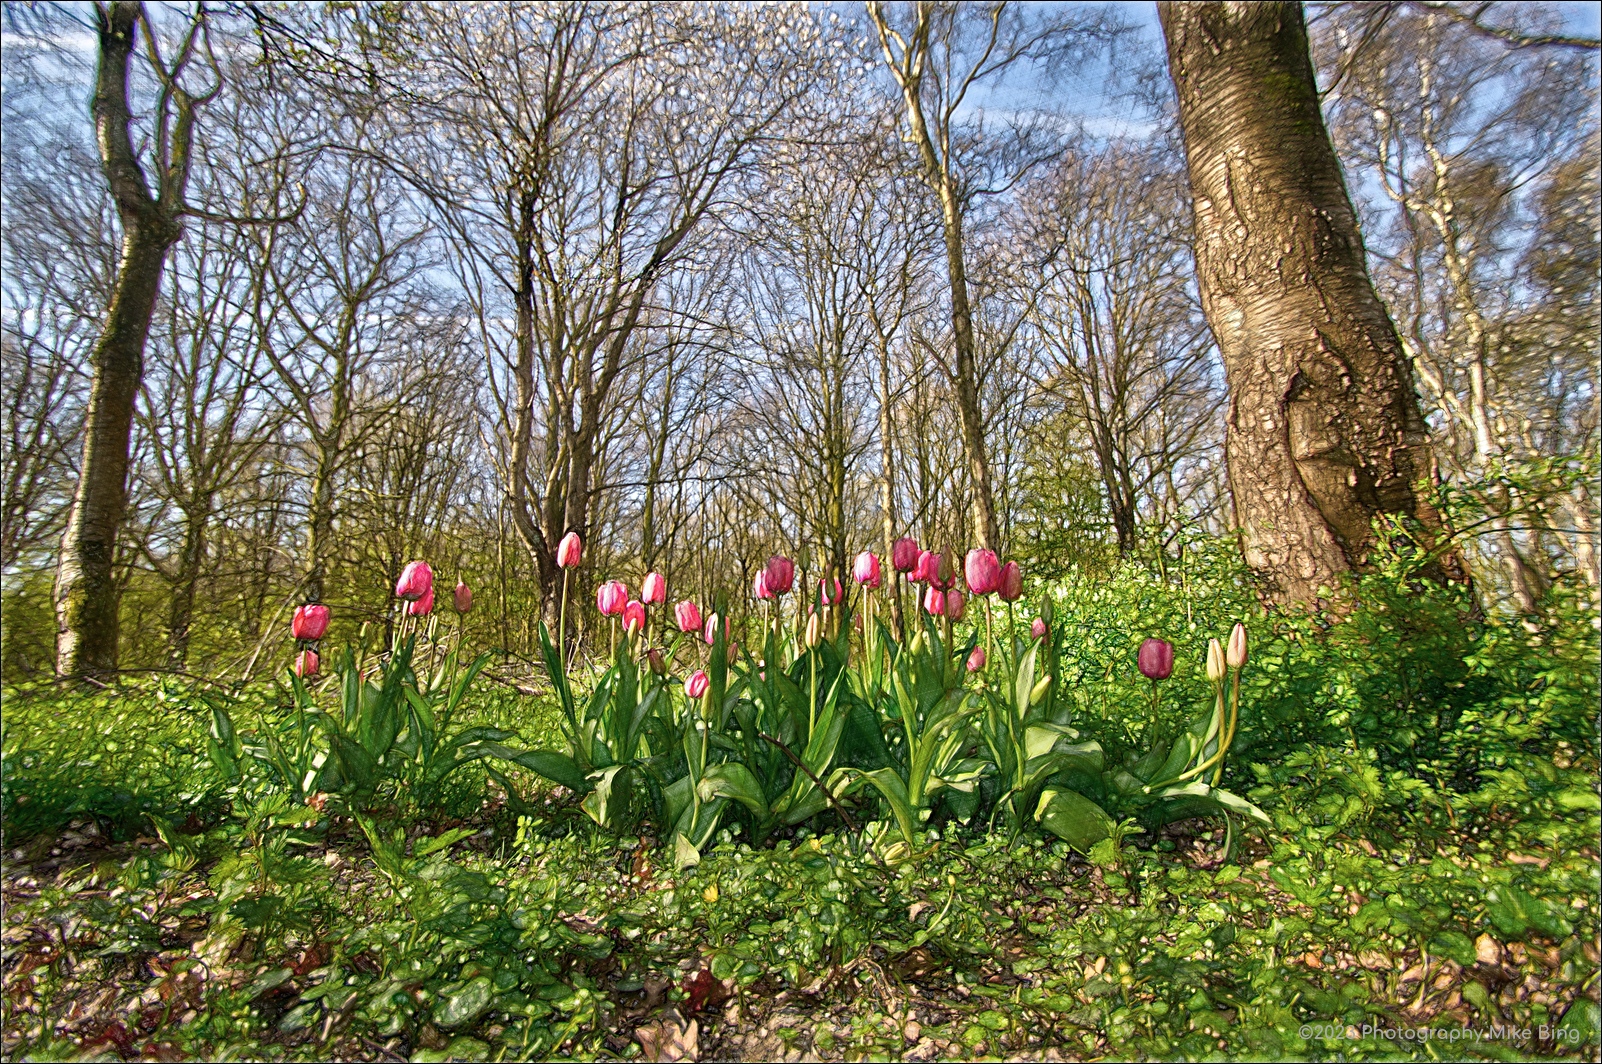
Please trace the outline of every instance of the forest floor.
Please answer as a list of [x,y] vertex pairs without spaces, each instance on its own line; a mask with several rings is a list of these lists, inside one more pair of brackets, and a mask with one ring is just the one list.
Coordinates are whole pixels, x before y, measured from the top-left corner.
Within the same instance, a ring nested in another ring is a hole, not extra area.
[[4,876],[4,1052],[7,1059],[234,1059],[465,1060],[567,1057],[671,1060],[1249,1058],[1594,1059],[1598,1012],[1597,848],[1543,845],[1543,825],[1503,816],[1402,837],[1313,830],[1252,836],[1228,864],[1221,860],[1222,833],[1193,820],[1125,850],[1120,867],[1095,867],[1059,844],[954,832],[898,867],[885,866],[856,841],[833,836],[787,840],[767,849],[725,844],[677,875],[654,841],[599,838],[570,803],[555,797],[519,818],[493,799],[472,817],[413,826],[410,849],[446,830],[454,840],[413,870],[456,900],[398,903],[359,829],[347,817],[322,817],[320,837],[295,855],[312,888],[274,928],[218,919],[218,894],[242,851],[195,820],[181,828],[198,844],[188,868],[155,836],[111,842],[91,817],[6,849]]

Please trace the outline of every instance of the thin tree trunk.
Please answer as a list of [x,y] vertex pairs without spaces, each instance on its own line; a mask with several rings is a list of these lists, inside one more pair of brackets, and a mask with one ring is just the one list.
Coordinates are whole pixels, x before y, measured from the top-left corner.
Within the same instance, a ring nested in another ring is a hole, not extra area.
[[186,516],[184,542],[179,561],[179,568],[172,585],[169,603],[168,636],[168,663],[170,668],[182,670],[187,665],[193,611],[206,545],[206,533],[210,518],[211,500],[191,500],[191,510]]
[[[144,350],[158,295],[166,254],[182,233],[171,204],[151,197],[130,136],[129,65],[141,12],[138,3],[121,2],[96,9],[99,41],[97,84],[92,106],[103,171],[117,206],[124,234],[115,285],[105,328],[92,355],[93,376],[85,426],[85,439],[79,482],[61,547],[54,594],[57,625],[57,672],[69,676],[111,672],[117,668],[119,591],[113,572],[113,556],[126,508],[130,442],[134,405],[141,383]],[[177,173],[168,173],[162,194],[180,193],[187,170],[186,157]],[[181,119],[178,134],[187,153],[188,124]]]
[[[1349,570],[1366,566],[1375,543],[1371,524],[1382,513],[1404,513],[1423,549],[1433,547],[1442,523],[1425,496],[1431,464],[1426,430],[1400,340],[1367,275],[1356,219],[1321,115],[1301,8],[1295,3],[1163,3],[1158,6],[1179,101],[1196,222],[1196,256],[1203,307],[1224,357],[1231,398],[1226,444],[1235,515],[1247,563],[1265,578],[1267,597],[1278,602],[1313,604]],[[1454,556],[1425,574],[1464,578]]]

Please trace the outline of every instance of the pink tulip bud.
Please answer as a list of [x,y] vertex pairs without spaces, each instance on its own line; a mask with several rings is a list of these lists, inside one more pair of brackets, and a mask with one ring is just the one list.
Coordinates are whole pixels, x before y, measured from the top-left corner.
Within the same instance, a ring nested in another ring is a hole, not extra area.
[[980,646],[975,646],[967,661],[967,671],[972,672],[976,672],[982,670],[986,663],[986,654],[984,648]]
[[329,611],[326,606],[319,604],[305,604],[295,609],[292,620],[292,633],[294,638],[299,640],[314,641],[321,639],[326,631],[329,621]]
[[1173,645],[1159,638],[1147,638],[1140,646],[1137,657],[1139,671],[1149,679],[1162,680],[1169,678],[1172,672],[1174,657]]
[[409,603],[406,611],[409,616],[425,616],[432,612],[434,604],[434,591],[431,586],[425,595],[419,600]]
[[660,648],[653,647],[648,650],[647,655],[648,664],[652,672],[660,677],[666,674],[666,665],[664,656]]
[[892,551],[892,565],[898,572],[907,573],[915,569],[918,563],[921,552],[917,541],[911,537],[904,537],[895,541]]
[[931,582],[943,590],[951,588],[955,582],[956,570],[950,558],[944,555],[937,555],[938,561],[934,577]]
[[[704,642],[708,645],[714,645],[719,621],[718,615],[714,613],[707,617],[703,631]],[[728,638],[730,627],[729,619],[723,618],[722,623],[725,639]]]
[[696,670],[685,682],[684,688],[686,696],[692,700],[697,700],[706,695],[710,686],[710,679],[703,670]]
[[675,608],[675,616],[680,630],[684,632],[700,632],[702,625],[702,618],[697,605],[692,600],[683,600]]
[[319,670],[320,660],[318,653],[307,648],[298,654],[293,665],[293,670],[296,675],[304,679],[316,676]]
[[925,591],[923,598],[924,609],[931,615],[940,616],[945,613],[946,603],[945,594],[937,588],[931,585]]
[[827,579],[821,579],[819,583],[821,600],[826,605],[835,605],[841,602],[843,598],[843,588],[839,578],[835,578],[831,581]]
[[570,531],[560,541],[556,554],[556,564],[562,569],[580,566],[582,554],[582,540],[577,532]]
[[736,662],[738,657],[738,643],[734,641],[730,641],[727,645],[726,650],[726,665],[732,668]]
[[955,587],[945,593],[946,600],[945,605],[945,615],[950,618],[953,622],[961,620],[965,612],[966,599],[962,592]]
[[820,619],[816,613],[812,613],[808,618],[805,629],[805,643],[810,648],[816,647],[820,643],[821,636]]
[[471,590],[464,582],[459,581],[453,592],[454,605],[457,612],[463,614],[470,611],[473,597]]
[[997,590],[1001,583],[1001,566],[995,553],[987,549],[977,548],[968,552],[964,565],[965,580],[971,592],[976,595],[988,595]]
[[622,613],[628,600],[628,591],[625,585],[619,581],[614,580],[603,583],[597,590],[597,608],[603,615],[612,616]]
[[764,571],[764,582],[769,591],[776,596],[788,593],[793,585],[795,566],[793,560],[777,555],[769,558]]
[[645,604],[659,604],[665,602],[666,592],[665,578],[660,573],[652,572],[646,576],[642,586],[641,599]]
[[857,583],[871,589],[880,588],[882,581],[881,566],[878,558],[870,552],[864,551],[858,555],[854,562],[853,577]]
[[410,602],[415,602],[422,599],[431,592],[433,583],[433,572],[427,563],[419,560],[408,563],[403,570],[395,588],[395,596]]
[[1001,568],[998,590],[999,597],[1005,601],[1012,602],[1020,598],[1022,593],[1021,572],[1017,561],[1009,561]]
[[1242,668],[1248,659],[1247,638],[1247,631],[1243,623],[1237,623],[1233,629],[1227,646],[1226,662],[1230,668],[1238,669]]
[[913,582],[924,583],[931,583],[938,580],[940,557],[937,553],[929,551],[922,551],[919,556],[910,574],[910,578]]
[[754,576],[752,591],[754,597],[760,600],[772,600],[774,596],[767,586],[765,576],[765,571],[759,570]]
[[644,630],[646,616],[644,604],[637,600],[629,600],[625,605],[621,615],[625,631],[632,635]]
[[1032,637],[1036,639],[1041,639],[1045,637],[1048,631],[1048,627],[1046,623],[1043,619],[1036,617],[1033,622],[1031,628]]

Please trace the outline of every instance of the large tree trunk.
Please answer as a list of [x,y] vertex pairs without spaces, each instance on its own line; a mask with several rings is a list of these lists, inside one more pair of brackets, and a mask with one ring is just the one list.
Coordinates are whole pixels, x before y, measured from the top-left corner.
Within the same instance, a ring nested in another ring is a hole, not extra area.
[[[1172,77],[1178,93],[1195,214],[1198,277],[1205,314],[1223,354],[1230,394],[1226,452],[1237,522],[1247,563],[1265,578],[1267,597],[1282,603],[1318,604],[1321,588],[1336,586],[1344,573],[1365,566],[1375,545],[1372,524],[1379,514],[1404,514],[1422,548],[1433,547],[1441,522],[1424,495],[1432,469],[1426,430],[1399,337],[1369,281],[1354,213],[1323,121],[1299,3],[1159,3]],[[1460,576],[1457,565],[1437,565],[1429,575]]]
[[104,173],[116,202],[124,234],[115,286],[106,325],[92,356],[93,373],[79,483],[60,551],[55,590],[58,674],[72,676],[111,672],[117,668],[119,588],[113,576],[113,555],[126,507],[129,446],[135,401],[141,382],[144,349],[158,294],[165,256],[182,232],[170,209],[149,195],[129,134],[128,72],[139,16],[139,4],[124,2],[96,9],[99,39],[99,64],[92,108]]

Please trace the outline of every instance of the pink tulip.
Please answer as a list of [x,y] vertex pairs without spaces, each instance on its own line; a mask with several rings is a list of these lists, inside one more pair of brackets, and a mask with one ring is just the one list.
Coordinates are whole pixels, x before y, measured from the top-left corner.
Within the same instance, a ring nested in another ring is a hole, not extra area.
[[692,700],[697,700],[705,696],[711,684],[708,676],[703,670],[696,670],[686,681],[684,687],[686,696]]
[[628,600],[628,591],[625,585],[619,581],[614,580],[603,583],[597,590],[597,608],[604,615],[611,616],[621,614]]
[[726,666],[733,667],[738,659],[738,645],[737,641],[731,641],[727,643],[726,652]]
[[559,567],[564,569],[578,566],[581,562],[582,550],[582,540],[577,532],[569,531],[560,542],[556,554],[556,562]]
[[765,571],[759,570],[755,575],[753,582],[753,596],[760,600],[770,600],[774,598],[773,594],[768,588],[765,577]]
[[1036,617],[1033,622],[1031,628],[1032,637],[1036,639],[1041,639],[1045,637],[1048,631],[1048,627],[1046,623],[1043,619]]
[[425,595],[419,600],[409,603],[406,612],[412,616],[426,616],[432,611],[434,604],[434,592],[431,586]]
[[871,589],[880,588],[882,580],[880,561],[872,552],[864,551],[857,556],[854,563],[853,576],[857,583]]
[[843,600],[843,588],[839,578],[834,578],[832,582],[827,579],[823,579],[819,581],[821,601],[826,605],[835,605]]
[[924,583],[930,583],[937,580],[940,566],[940,557],[937,553],[929,551],[922,551],[919,556],[911,572],[910,578],[913,582]]
[[950,618],[953,622],[961,620],[965,612],[965,598],[962,592],[955,588],[945,592],[945,615]]
[[969,551],[965,559],[964,572],[966,583],[973,594],[981,596],[991,594],[1001,586],[1001,568],[996,553],[987,549],[977,548]]
[[652,672],[660,677],[666,674],[666,664],[664,656],[660,648],[653,647],[648,650],[647,655],[648,664]]
[[795,568],[793,560],[778,555],[769,558],[764,571],[764,581],[768,590],[776,596],[788,593],[793,585]]
[[946,606],[946,597],[938,588],[931,586],[925,590],[923,601],[924,610],[932,615],[939,616],[944,614]]
[[911,537],[904,537],[895,541],[892,551],[892,565],[898,572],[907,573],[912,571],[917,565],[921,552],[917,541]]
[[[719,620],[718,615],[714,613],[707,617],[703,631],[704,642],[709,646],[714,644]],[[727,639],[730,628],[730,623],[726,617],[722,622],[725,639]]]
[[1242,668],[1248,659],[1247,636],[1247,630],[1243,623],[1237,623],[1233,629],[1227,646],[1226,663],[1231,668],[1238,669]]
[[975,646],[967,661],[967,671],[972,672],[976,672],[982,670],[986,663],[986,654],[984,648],[980,646]]
[[1021,571],[1016,561],[1009,561],[1001,569],[998,589],[999,597],[1005,601],[1012,602],[1020,598],[1022,593],[1021,576]]
[[660,573],[652,572],[646,576],[642,586],[641,599],[646,604],[659,604],[665,602],[666,592],[665,578]]
[[433,583],[433,572],[427,563],[419,560],[408,563],[403,570],[395,588],[395,596],[411,602],[418,601],[431,592]]
[[472,605],[472,593],[470,587],[460,580],[453,592],[454,605],[457,612],[463,614],[471,610]]
[[624,629],[631,635],[643,630],[645,625],[645,607],[643,603],[637,600],[630,600],[625,604],[622,614]]
[[318,653],[307,648],[298,654],[292,667],[295,674],[304,679],[316,676],[319,670],[320,660]]
[[702,618],[697,605],[692,600],[684,600],[677,604],[675,611],[676,620],[681,631],[686,632],[700,632],[702,625]]
[[1137,656],[1138,671],[1151,680],[1163,680],[1169,678],[1172,672],[1174,659],[1174,647],[1166,641],[1158,638],[1147,638],[1140,646]]
[[956,573],[953,563],[949,558],[942,555],[936,555],[938,562],[935,568],[935,574],[931,581],[933,585],[943,590],[949,589],[954,585]]
[[305,604],[295,609],[292,620],[292,633],[294,638],[298,640],[314,641],[322,638],[328,626],[329,620],[329,611],[326,606],[319,604]]

